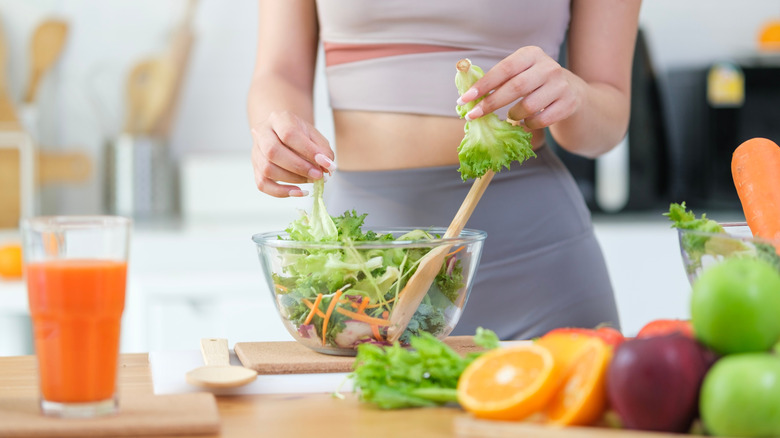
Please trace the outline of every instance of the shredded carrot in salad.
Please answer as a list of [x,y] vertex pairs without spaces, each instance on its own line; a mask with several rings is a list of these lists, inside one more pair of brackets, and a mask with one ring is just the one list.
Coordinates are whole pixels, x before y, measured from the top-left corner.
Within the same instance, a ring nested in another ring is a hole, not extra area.
[[332,298],[329,305],[327,310],[323,319],[322,332],[322,345],[325,346],[326,342],[327,326],[334,309],[336,306],[343,292],[340,288]]
[[388,320],[386,319],[372,317],[365,314],[353,312],[340,307],[334,309],[339,313],[352,319],[372,325],[383,326],[389,326],[390,324]]
[[447,254],[447,257],[451,256],[459,252],[465,248],[465,246],[462,246],[457,249]]
[[310,312],[304,322],[304,324],[309,324],[311,321],[315,313],[319,310],[318,307],[322,299],[322,295],[323,294],[319,293],[316,298],[315,301],[311,307],[311,308]]

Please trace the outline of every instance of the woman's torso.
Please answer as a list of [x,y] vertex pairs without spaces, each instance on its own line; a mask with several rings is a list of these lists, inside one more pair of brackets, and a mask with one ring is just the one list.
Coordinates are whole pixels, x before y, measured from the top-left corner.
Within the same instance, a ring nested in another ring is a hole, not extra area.
[[[321,39],[325,49],[328,86],[334,114],[335,142],[339,167],[344,170],[384,170],[457,164],[457,148],[463,136],[463,120],[456,117],[455,102],[458,96],[454,83],[455,64],[459,58],[467,57],[486,71],[521,46],[537,45],[556,59],[568,25],[570,0],[487,0],[476,2],[472,0],[395,0],[391,1],[341,0],[317,0]],[[543,132],[534,132],[533,144],[537,146],[543,142]],[[504,117],[508,107],[497,112]]]

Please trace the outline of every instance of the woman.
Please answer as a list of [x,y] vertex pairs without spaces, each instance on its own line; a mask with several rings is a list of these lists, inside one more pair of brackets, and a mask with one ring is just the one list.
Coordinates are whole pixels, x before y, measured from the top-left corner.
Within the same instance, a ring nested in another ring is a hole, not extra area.
[[[336,215],[351,209],[368,214],[366,226],[448,226],[471,185],[459,180],[457,148],[462,138],[464,120],[458,118],[454,106],[486,96],[467,116],[471,120],[491,112],[523,123],[530,130],[537,157],[496,174],[467,226],[489,232],[472,294],[454,334],[473,334],[477,325],[492,329],[503,339],[530,338],[562,325],[591,327],[603,322],[619,327],[617,311],[602,253],[593,233],[589,212],[570,174],[544,143],[545,127],[562,147],[581,156],[596,157],[618,144],[628,128],[631,68],[641,0],[391,0],[261,0],[257,60],[247,105],[253,138],[252,158],[257,188],[273,197],[307,196],[299,185],[332,173],[325,190],[328,211]],[[335,155],[329,141],[313,127],[312,95],[317,44],[322,43],[335,130]],[[487,73],[460,98],[454,86],[455,62],[467,57]],[[567,70],[556,62],[560,46],[567,37]],[[333,162],[338,155],[338,172]]]

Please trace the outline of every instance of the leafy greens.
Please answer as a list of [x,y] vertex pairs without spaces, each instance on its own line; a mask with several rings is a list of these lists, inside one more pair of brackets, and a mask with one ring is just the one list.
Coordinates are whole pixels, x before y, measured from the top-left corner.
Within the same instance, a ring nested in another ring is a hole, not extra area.
[[[517,161],[521,163],[530,158],[536,156],[530,143],[532,135],[520,126],[515,126],[505,121],[500,120],[496,113],[489,113],[474,120],[466,121],[464,128],[465,135],[458,148],[461,178],[465,181],[469,179],[482,177],[488,170],[498,172],[505,168],[509,169],[512,162]],[[467,58],[458,62],[458,68],[455,78],[455,83],[460,95],[466,92],[484,73],[480,67],[473,65]],[[455,107],[458,114],[462,119],[482,98]]]
[[[418,266],[422,257],[430,250],[423,242],[437,237],[424,230],[417,229],[400,236],[362,230],[366,214],[359,215],[353,210],[336,217],[328,215],[323,199],[324,180],[314,182],[312,214],[304,212],[286,228],[287,235],[279,239],[311,243],[316,245],[297,245],[293,248],[279,247],[278,252],[280,268],[272,274],[275,294],[281,314],[298,330],[300,337],[314,347],[354,348],[361,343],[385,343],[386,321],[393,308],[397,296]],[[436,334],[442,333],[448,328],[445,313],[452,310],[464,286],[462,254],[452,254],[447,256],[432,286],[400,339],[402,343],[408,343],[410,337],[425,332]],[[419,241],[423,244],[406,247],[364,248],[363,241],[380,243],[395,240]]]
[[[360,399],[384,409],[433,406],[457,402],[457,394],[456,390],[459,377],[467,366],[482,353],[473,352],[462,357],[445,343],[424,332],[410,338],[411,349],[403,348],[397,344],[389,347],[382,347],[371,344],[364,344],[358,347],[354,370],[350,375],[355,384],[355,389],[360,391]],[[500,344],[495,332],[479,327],[474,338],[475,343],[486,350],[497,348]]]
[[682,233],[680,238],[682,247],[691,263],[686,267],[689,275],[702,267],[702,258],[706,255],[717,257],[745,256],[758,258],[768,262],[780,272],[780,257],[772,244],[764,242],[755,242],[752,246],[737,239],[727,239],[719,238],[718,234],[727,234],[726,230],[717,222],[707,218],[704,213],[698,219],[692,211],[686,209],[686,203],[671,203],[669,212],[663,214],[673,222],[672,227],[678,229],[695,231],[695,233]]

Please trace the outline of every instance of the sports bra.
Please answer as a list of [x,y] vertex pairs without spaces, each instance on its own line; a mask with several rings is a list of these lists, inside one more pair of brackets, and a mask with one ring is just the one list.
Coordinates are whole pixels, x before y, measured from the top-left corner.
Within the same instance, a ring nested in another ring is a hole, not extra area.
[[320,36],[325,56],[325,72],[332,109],[395,112],[457,117],[455,107],[458,94],[454,84],[455,64],[460,58],[468,58],[486,71],[522,46],[533,45],[541,47],[552,59],[557,59],[569,24],[570,0],[316,0],[320,29]]

